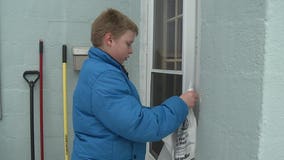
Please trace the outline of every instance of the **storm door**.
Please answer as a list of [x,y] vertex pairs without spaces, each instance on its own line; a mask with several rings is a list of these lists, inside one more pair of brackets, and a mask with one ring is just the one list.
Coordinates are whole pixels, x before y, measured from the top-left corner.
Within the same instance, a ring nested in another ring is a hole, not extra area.
[[[147,74],[148,80],[147,87],[148,91],[147,98],[150,106],[154,106],[162,103],[166,99],[174,95],[179,95],[186,90],[190,81],[194,82],[195,76],[195,29],[196,7],[195,0],[155,0],[148,4],[150,4],[148,9],[153,11],[147,16],[152,16],[152,23],[148,22],[153,27],[147,31],[152,32],[152,36],[148,37],[152,43],[151,49],[147,64],[149,67]],[[164,144],[161,140],[156,142],[149,142],[147,149],[147,154],[146,159],[153,160],[158,159],[161,150]]]

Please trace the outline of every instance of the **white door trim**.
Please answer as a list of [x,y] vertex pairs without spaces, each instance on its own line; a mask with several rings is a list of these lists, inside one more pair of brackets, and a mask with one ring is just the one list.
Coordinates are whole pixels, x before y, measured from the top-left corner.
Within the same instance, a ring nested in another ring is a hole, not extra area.
[[196,26],[196,9],[197,7],[196,0],[184,0],[183,3],[183,46],[182,44],[183,52],[183,61],[182,65],[183,77],[183,91],[186,91],[191,83],[191,87],[195,87],[196,81],[195,82],[196,76]]
[[140,45],[139,49],[140,63],[140,96],[142,103],[147,105],[148,107],[150,103],[150,99],[146,96],[150,94],[149,88],[148,90],[147,87],[150,83],[150,78],[147,74],[151,71],[152,65],[152,63],[148,63],[152,61],[153,41],[153,14],[154,16],[153,10],[154,4],[154,0],[142,0],[141,3],[141,11],[140,32]]

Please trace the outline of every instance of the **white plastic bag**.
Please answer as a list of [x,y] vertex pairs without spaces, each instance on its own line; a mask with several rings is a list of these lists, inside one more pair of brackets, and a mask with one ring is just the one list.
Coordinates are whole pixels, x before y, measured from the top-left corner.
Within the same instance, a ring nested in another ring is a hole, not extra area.
[[196,119],[194,114],[193,109],[190,109],[190,113],[188,114],[186,119],[183,124],[179,127],[177,131],[171,134],[164,138],[163,137],[164,145],[160,154],[158,158],[158,160],[191,160],[195,158],[196,135],[196,130],[197,126]]

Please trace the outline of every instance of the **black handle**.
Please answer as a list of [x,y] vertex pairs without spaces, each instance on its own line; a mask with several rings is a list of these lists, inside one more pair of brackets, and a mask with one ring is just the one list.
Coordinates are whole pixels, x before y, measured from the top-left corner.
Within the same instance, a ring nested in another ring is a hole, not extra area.
[[27,81],[27,83],[31,84],[35,84],[39,78],[40,74],[39,71],[33,70],[29,71],[25,71],[23,74],[23,78]]
[[62,62],[65,63],[67,62],[67,47],[68,46],[64,45],[62,47]]
[[42,54],[43,54],[43,41],[41,39],[39,42],[39,53]]
[[23,77],[27,82],[29,84],[30,90],[30,128],[31,146],[31,160],[35,160],[35,155],[34,150],[35,152],[34,145],[34,105],[33,98],[34,94],[33,91],[34,85],[37,81],[39,79],[40,75],[39,71],[35,70],[29,70],[31,71],[26,71],[23,73]]

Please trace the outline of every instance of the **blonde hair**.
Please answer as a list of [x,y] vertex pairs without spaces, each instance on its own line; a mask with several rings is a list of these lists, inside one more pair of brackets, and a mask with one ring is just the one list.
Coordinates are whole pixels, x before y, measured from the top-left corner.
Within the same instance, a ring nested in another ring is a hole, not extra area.
[[114,9],[111,8],[101,13],[95,20],[92,25],[91,34],[91,41],[93,45],[93,46],[98,47],[102,45],[102,40],[104,35],[109,32],[115,37],[113,38],[118,38],[122,35],[128,30],[129,30],[136,33],[137,36],[138,34],[138,28],[136,24],[130,19],[125,15],[118,11]]

